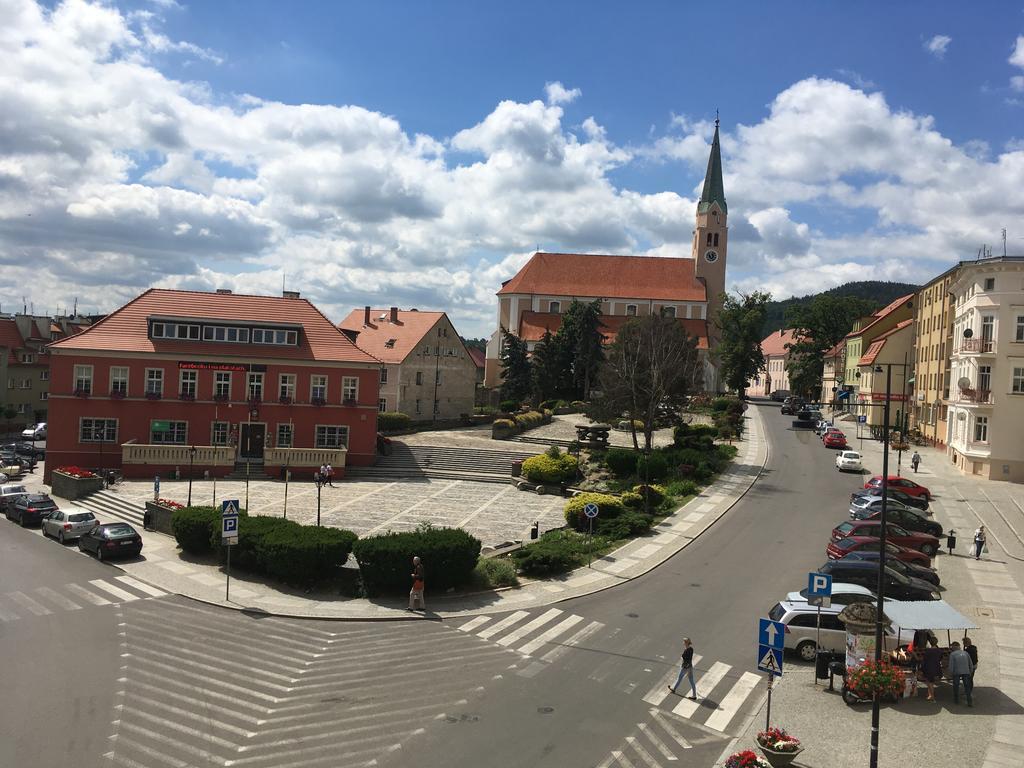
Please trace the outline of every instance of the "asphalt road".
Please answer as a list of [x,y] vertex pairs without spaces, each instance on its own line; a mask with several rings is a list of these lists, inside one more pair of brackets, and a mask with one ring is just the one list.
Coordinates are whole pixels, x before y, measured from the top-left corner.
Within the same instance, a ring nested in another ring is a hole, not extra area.
[[[774,404],[761,404],[771,449],[767,471],[738,505],[685,550],[651,573],[617,588],[518,617],[498,615],[473,628],[466,622],[339,623],[291,621],[208,608],[174,596],[134,594],[119,600],[109,590],[130,590],[117,570],[0,520],[0,642],[5,710],[0,720],[0,764],[31,768],[65,766],[266,766],[437,766],[468,765],[577,767],[600,766],[711,765],[760,700],[765,686],[753,682],[756,620],[787,592],[804,587],[807,573],[822,563],[829,529],[845,516],[847,496],[858,480],[835,471],[831,453],[811,431],[795,430]],[[693,638],[697,655],[699,704],[663,691],[678,664],[682,635]],[[564,620],[575,633],[523,650],[530,623],[546,628]],[[73,583],[110,599],[100,606],[66,590]],[[68,595],[82,605],[62,611],[52,593]],[[786,674],[812,674],[810,667],[789,658]],[[701,686],[705,675],[718,679],[714,686]]]

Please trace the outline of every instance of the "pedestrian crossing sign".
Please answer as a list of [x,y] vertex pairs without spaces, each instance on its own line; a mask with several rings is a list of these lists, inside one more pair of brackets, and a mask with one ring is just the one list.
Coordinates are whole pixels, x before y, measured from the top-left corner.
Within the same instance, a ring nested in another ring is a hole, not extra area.
[[239,513],[239,504],[238,500],[222,500],[222,516],[226,517],[231,516],[237,516]]
[[763,645],[759,645],[758,656],[758,669],[775,676],[781,676],[783,667],[782,658],[782,650],[761,644]]

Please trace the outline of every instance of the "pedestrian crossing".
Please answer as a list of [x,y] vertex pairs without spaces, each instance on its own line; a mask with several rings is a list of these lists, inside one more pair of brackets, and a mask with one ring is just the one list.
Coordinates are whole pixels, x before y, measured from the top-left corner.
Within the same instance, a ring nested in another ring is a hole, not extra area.
[[[684,679],[675,694],[668,689],[676,680],[679,671],[678,662],[670,665],[644,693],[641,671],[629,659],[642,658],[645,650],[654,641],[639,633],[612,627],[556,608],[543,611],[518,610],[501,617],[482,615],[465,620],[455,629],[523,656],[527,662],[518,668],[516,674],[522,677],[533,677],[574,650],[587,649],[586,659],[580,663],[581,671],[591,681],[610,686],[627,695],[640,693],[643,701],[657,711],[721,734],[738,725],[738,715],[751,701],[761,677],[751,672],[737,670],[723,661],[703,659],[698,653],[694,657],[694,671],[698,700],[687,698],[690,692],[688,681]],[[637,740],[646,735],[641,728]],[[613,654],[603,652],[614,648]]]
[[84,584],[70,583],[55,587],[42,586],[30,589],[0,593],[0,622],[11,622],[26,618],[47,616],[63,612],[72,612],[87,608],[113,605],[162,597],[169,593],[125,575],[106,579],[93,579]]
[[680,764],[681,759],[686,760],[687,751],[701,745],[723,740],[720,736],[699,732],[697,736],[684,736],[682,731],[683,721],[673,715],[652,706],[648,712],[649,718],[644,722],[637,723],[634,730],[599,764],[598,768],[662,768],[667,764]]

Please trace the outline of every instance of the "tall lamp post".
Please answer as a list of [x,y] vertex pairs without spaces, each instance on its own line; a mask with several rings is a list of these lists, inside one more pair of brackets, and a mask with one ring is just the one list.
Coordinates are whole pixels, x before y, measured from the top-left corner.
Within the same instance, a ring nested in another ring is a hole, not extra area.
[[[884,403],[883,428],[883,464],[881,480],[880,538],[877,589],[877,598],[875,636],[875,665],[881,662],[883,646],[884,632],[883,624],[884,618],[885,581],[887,536],[887,503],[889,452],[890,409],[892,364],[886,364],[886,395]],[[880,719],[880,693],[876,690],[873,696],[872,706],[870,759],[870,768],[877,768],[878,764],[879,723]],[[874,373],[882,373],[882,365],[875,365]]]
[[189,466],[189,478],[188,493],[187,506],[191,508],[192,490],[194,460],[197,453],[197,448],[193,444],[189,449],[189,457],[190,461]]
[[321,526],[321,490],[324,479],[320,474],[318,470],[314,475],[317,491],[317,526]]

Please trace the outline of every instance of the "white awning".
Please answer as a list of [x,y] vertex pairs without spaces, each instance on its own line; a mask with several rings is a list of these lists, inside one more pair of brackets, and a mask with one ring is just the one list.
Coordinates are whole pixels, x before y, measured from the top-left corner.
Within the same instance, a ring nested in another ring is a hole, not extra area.
[[936,601],[886,601],[884,613],[893,625],[902,629],[959,630],[973,629],[979,626],[941,599]]

